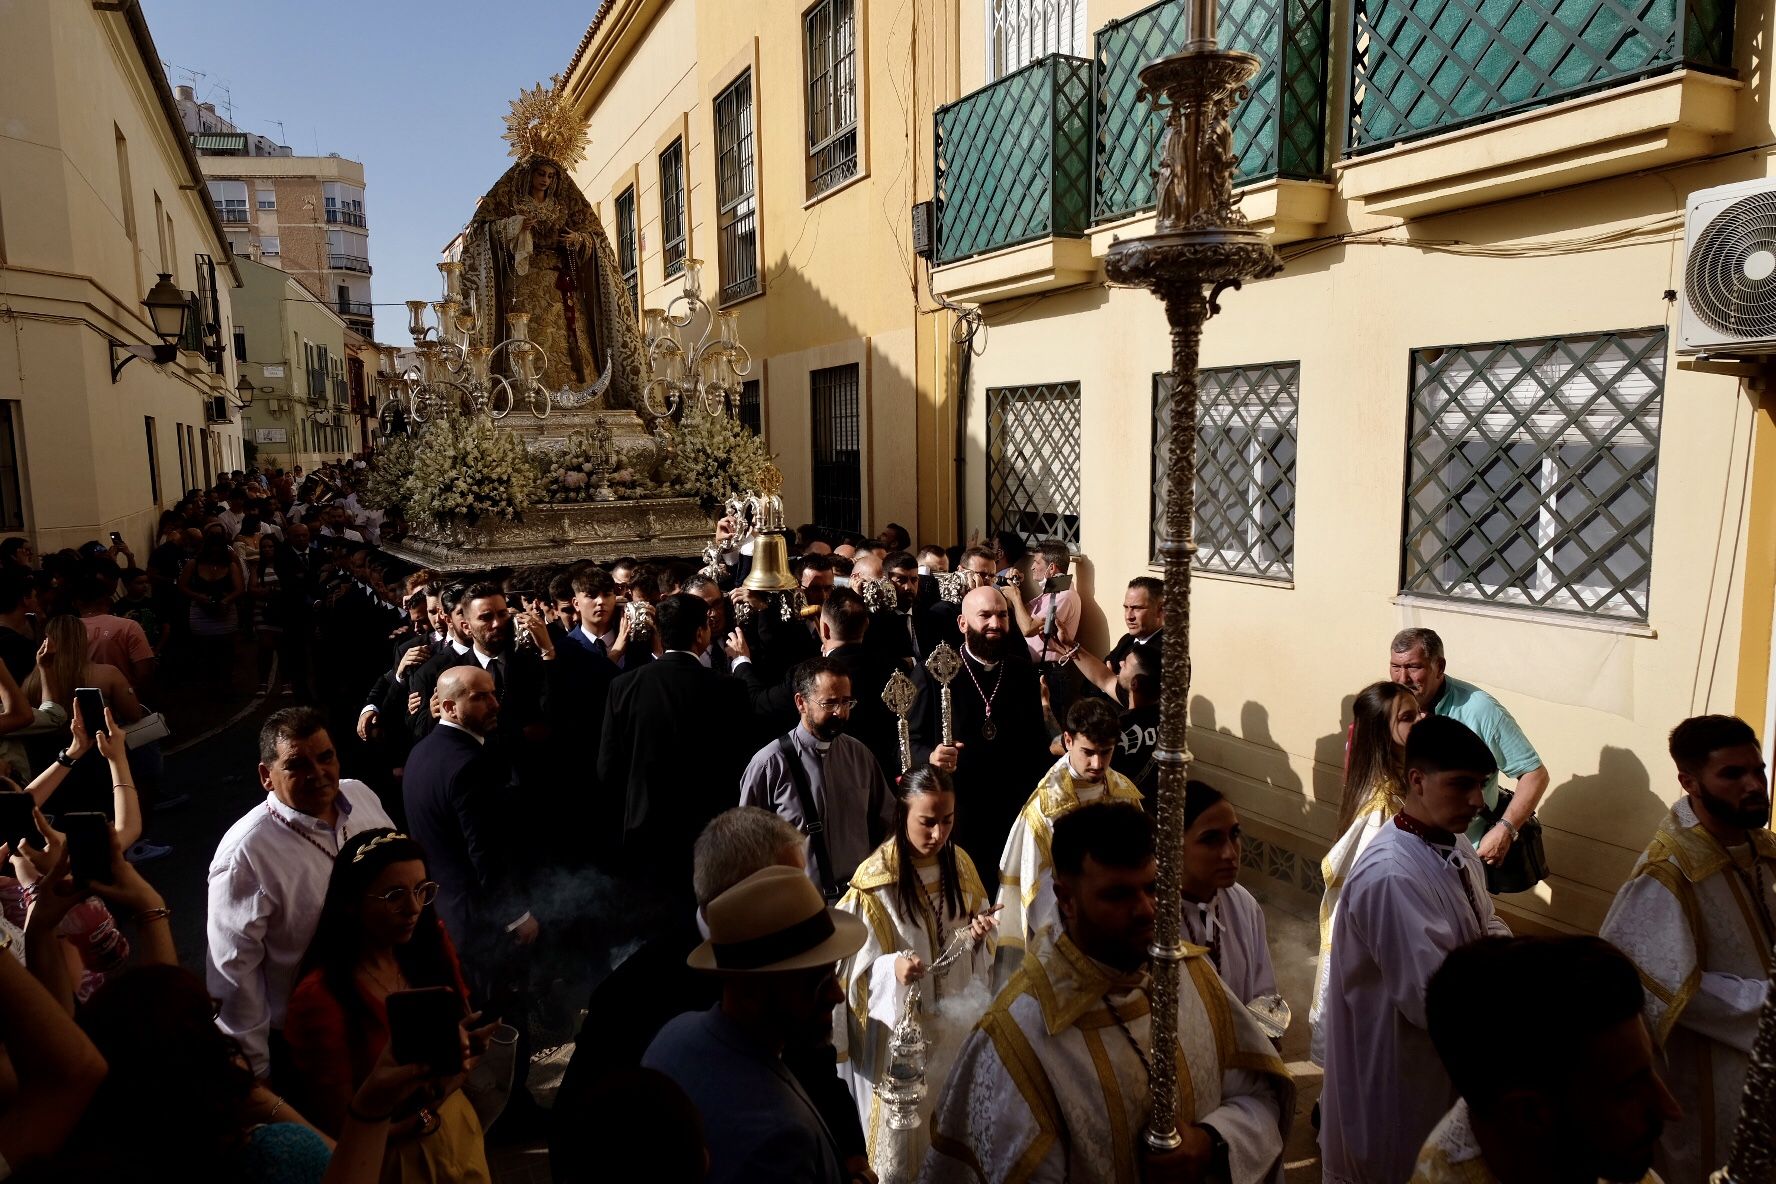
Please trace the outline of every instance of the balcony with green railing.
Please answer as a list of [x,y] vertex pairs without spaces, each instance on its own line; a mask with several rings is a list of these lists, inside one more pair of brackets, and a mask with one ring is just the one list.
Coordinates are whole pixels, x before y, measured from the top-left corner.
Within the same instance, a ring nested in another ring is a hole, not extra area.
[[[1327,61],[1327,4],[1320,0],[1223,0],[1217,33],[1222,47],[1253,53],[1262,63],[1245,99],[1232,113],[1237,186],[1275,178],[1309,180],[1324,176]],[[1185,43],[1188,4],[1180,0],[1162,0],[1096,31],[1092,95],[1095,119],[1092,221],[1097,224],[1127,217],[1155,206],[1154,166],[1162,121],[1150,102],[1136,99],[1141,69],[1155,59],[1180,51]]]
[[1733,0],[1354,0],[1352,16],[1352,73],[1347,115],[1349,154],[1356,155],[1682,69],[1725,75],[1732,73]]
[[1082,237],[1090,222],[1092,64],[1087,59],[1051,54],[935,112],[935,140],[937,213],[935,262],[944,264],[1046,237]]

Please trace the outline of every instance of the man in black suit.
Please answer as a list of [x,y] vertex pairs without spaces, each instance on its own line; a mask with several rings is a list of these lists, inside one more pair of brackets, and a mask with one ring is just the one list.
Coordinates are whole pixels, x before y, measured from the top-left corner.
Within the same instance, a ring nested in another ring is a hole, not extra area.
[[952,772],[961,805],[955,841],[972,855],[991,895],[996,886],[998,861],[1013,822],[1029,795],[1023,786],[1036,784],[1051,764],[1038,675],[1022,637],[1013,632],[1011,606],[1000,588],[988,585],[969,591],[962,601],[963,644],[959,651],[961,666],[951,683],[954,744],[942,744],[940,688],[926,670],[921,672],[918,703],[911,714],[914,763],[926,762]]
[[[453,665],[476,664],[492,675],[504,722],[498,744],[523,772],[527,772],[522,742],[537,745],[546,744],[550,731],[549,712],[561,706],[553,702],[556,651],[545,624],[537,613],[511,613],[504,593],[495,583],[474,583],[463,594],[461,605],[462,622],[472,644],[466,655],[440,655],[443,661],[436,674]],[[421,693],[420,709],[416,716],[416,740],[431,731],[435,722],[429,710],[430,690],[421,677],[415,679],[415,690]],[[521,630],[528,643],[521,647],[516,642]]]
[[406,673],[402,686],[407,698],[405,724],[414,743],[429,733],[437,722],[430,709],[432,694],[441,675],[446,669],[472,661],[472,640],[468,634],[465,616],[467,585],[452,583],[440,591],[440,607],[444,615],[445,637],[429,658]]
[[437,727],[413,747],[405,769],[403,795],[410,832],[427,849],[429,873],[439,885],[438,914],[458,946],[472,981],[485,993],[493,994],[516,950],[535,941],[540,927],[525,903],[519,872],[525,860],[515,841],[509,767],[487,741],[501,715],[491,674],[474,664],[444,670],[436,687],[442,710]]
[[637,897],[651,905],[656,915],[636,917],[644,932],[652,932],[676,909],[689,909],[692,847],[703,826],[738,799],[740,775],[754,747],[750,743],[751,712],[744,686],[736,678],[705,668],[697,657],[711,642],[707,605],[697,596],[681,593],[660,600],[654,621],[665,651],[658,660],[618,676],[610,685],[597,761],[603,793],[620,797],[624,807],[617,868]]

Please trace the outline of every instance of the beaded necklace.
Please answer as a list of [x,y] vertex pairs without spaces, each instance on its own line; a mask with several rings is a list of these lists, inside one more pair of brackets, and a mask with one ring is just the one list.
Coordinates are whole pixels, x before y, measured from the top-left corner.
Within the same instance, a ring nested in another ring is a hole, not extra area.
[[[337,851],[330,852],[310,835],[275,810],[268,799],[264,807],[270,815],[322,854],[331,862],[337,859]],[[342,823],[337,842],[341,845],[349,836]]]

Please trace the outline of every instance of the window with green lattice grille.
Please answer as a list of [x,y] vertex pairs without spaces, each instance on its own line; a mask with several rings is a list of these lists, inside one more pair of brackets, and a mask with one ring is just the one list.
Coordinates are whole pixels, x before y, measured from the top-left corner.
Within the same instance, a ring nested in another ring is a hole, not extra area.
[[1665,328],[1414,350],[1401,586],[1408,593],[1644,621],[1648,616],[1656,475],[1667,336]]

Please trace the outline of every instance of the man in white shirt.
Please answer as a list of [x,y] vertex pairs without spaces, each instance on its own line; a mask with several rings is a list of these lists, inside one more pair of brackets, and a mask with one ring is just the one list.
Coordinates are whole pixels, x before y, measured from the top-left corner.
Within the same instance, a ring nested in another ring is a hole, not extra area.
[[227,830],[218,847],[208,873],[207,980],[210,993],[221,1002],[217,1025],[240,1042],[254,1075],[264,1081],[270,1077],[272,1052],[298,965],[314,934],[336,855],[347,837],[367,829],[394,826],[373,791],[359,780],[341,781],[339,758],[320,711],[295,706],[272,714],[261,728],[258,774],[268,796]]

